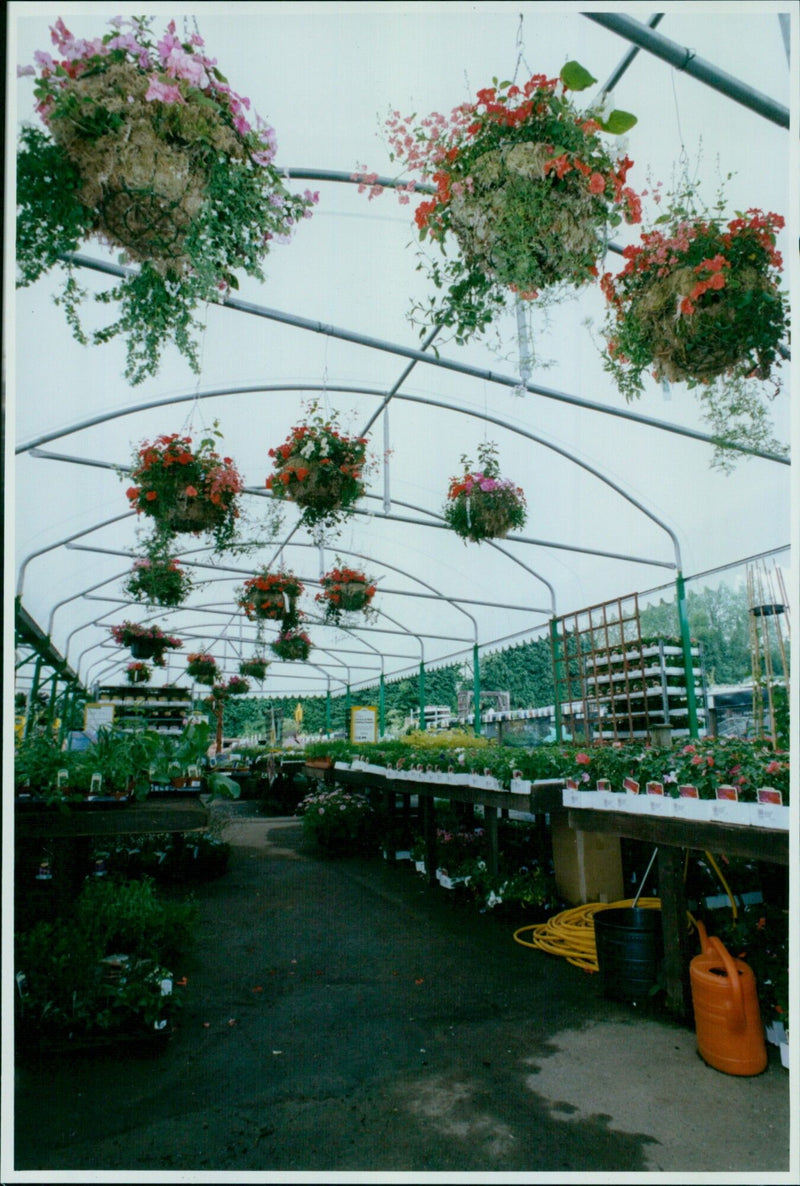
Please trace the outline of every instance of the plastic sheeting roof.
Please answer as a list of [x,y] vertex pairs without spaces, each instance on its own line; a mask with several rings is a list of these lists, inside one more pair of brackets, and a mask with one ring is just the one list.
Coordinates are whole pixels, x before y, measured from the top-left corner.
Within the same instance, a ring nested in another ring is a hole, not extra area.
[[[599,291],[584,291],[543,313],[533,306],[533,391],[518,395],[519,351],[514,313],[505,314],[485,340],[463,347],[437,338],[441,367],[402,352],[421,349],[407,309],[430,292],[417,264],[412,211],[389,192],[371,202],[350,183],[297,179],[291,188],[320,190],[315,215],[268,257],[263,285],[242,277],[238,299],[288,316],[288,322],[213,305],[206,310],[200,377],[170,351],[157,377],[132,390],[123,379],[124,346],[79,347],[52,301],[54,275],[7,295],[15,316],[7,341],[8,435],[22,446],[13,467],[15,573],[23,607],[87,684],[118,681],[130,656],[111,642],[107,627],[126,618],[154,621],[185,640],[185,650],[209,648],[229,676],[252,649],[255,629],[236,608],[233,591],[256,566],[280,556],[304,581],[314,649],[309,665],[274,663],[263,689],[269,694],[312,694],[366,683],[455,659],[540,633],[551,616],[670,581],[679,562],[686,576],[788,544],[790,537],[790,467],[751,456],[728,476],[710,468],[712,446],[670,430],[670,426],[706,432],[693,395],[681,384],[664,391],[653,382],[638,405],[628,407],[602,369],[597,338],[604,307]],[[278,163],[291,171],[352,173],[361,164],[385,176],[394,172],[379,130],[387,111],[446,112],[497,77],[557,74],[565,60],[578,59],[603,83],[629,51],[631,44],[567,4],[200,4],[190,9],[152,5],[160,25],[193,11],[207,47],[233,85],[278,132]],[[265,514],[269,448],[282,442],[311,397],[340,412],[344,426],[361,432],[390,391],[395,396],[371,430],[372,472],[367,497],[322,554],[287,503],[281,535],[248,558],[209,555],[204,539],[180,536],[180,550],[206,584],[177,612],[126,604],[121,584],[137,551],[137,518],[127,512],[126,483],[114,469],[130,464],[134,446],[165,431],[199,431],[218,419],[226,447],[252,491],[245,501],[253,539]],[[614,89],[614,102],[640,120],[626,138],[634,189],[672,179],[683,155],[699,170],[708,202],[725,174],[730,211],[756,206],[789,215],[792,156],[789,131],[642,50]],[[779,9],[763,2],[755,7],[667,5],[659,33],[786,107],[794,100]],[[497,441],[503,474],[524,487],[530,512],[526,529],[499,544],[465,544],[440,522],[448,481],[483,440]],[[335,558],[361,564],[378,582],[378,621],[343,631],[314,621],[314,583]],[[76,36],[96,37],[119,9],[108,5],[10,4],[9,62],[24,64],[49,45],[48,27],[61,15]],[[32,119],[32,79],[9,80],[10,153],[19,123]],[[772,410],[777,437],[789,441],[789,364]],[[188,683],[180,651],[162,678]],[[82,269],[79,278],[90,290],[108,284],[101,275]],[[82,254],[111,262],[115,256],[90,242]],[[615,242],[634,242],[636,228],[622,227]]]

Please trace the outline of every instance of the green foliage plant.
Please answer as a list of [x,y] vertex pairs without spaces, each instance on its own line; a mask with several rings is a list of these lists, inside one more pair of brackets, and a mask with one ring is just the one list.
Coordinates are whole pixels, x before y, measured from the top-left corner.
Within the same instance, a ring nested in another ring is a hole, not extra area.
[[104,343],[121,334],[127,339],[126,378],[134,385],[157,373],[163,348],[173,342],[195,371],[199,371],[196,308],[238,289],[237,270],[263,281],[263,262],[275,243],[288,242],[299,222],[310,215],[317,193],[291,194],[275,164],[275,131],[256,115],[252,124],[246,114],[251,103],[233,90],[213,60],[206,55],[198,32],[180,40],[173,20],[159,40],[152,29],[152,17],[116,18],[110,31],[90,41],[75,39],[59,17],[50,34],[59,56],[38,52],[36,65],[19,71],[35,77],[36,112],[47,130],[26,126],[21,133],[17,164],[17,253],[21,285],[31,284],[89,238],[122,249],[126,260],[140,265],[96,297],[102,303],[119,305],[118,320],[88,336],[81,327],[79,309],[88,294],[77,284],[70,268],[58,300],[78,341]]
[[[421,242],[427,239],[441,248],[441,257],[426,257],[422,265],[441,296],[414,310],[425,331],[431,325],[451,328],[459,344],[482,332],[514,296],[533,301],[545,290],[578,288],[594,279],[609,227],[640,220],[640,199],[625,183],[631,160],[613,156],[601,137],[625,132],[637,122],[631,114],[592,107],[580,112],[570,97],[597,81],[575,61],[566,63],[558,79],[536,74],[521,86],[497,79],[477,92],[476,100],[455,106],[448,119],[436,112],[422,120],[393,111],[386,123],[391,157],[415,178],[400,191],[400,200],[407,203],[418,179],[435,187],[435,194],[419,203],[414,215]],[[381,191],[375,175],[355,174],[371,198]]]
[[304,838],[313,848],[328,856],[346,856],[375,851],[378,835],[378,815],[367,794],[335,788],[315,791],[305,797],[297,808],[302,817]]

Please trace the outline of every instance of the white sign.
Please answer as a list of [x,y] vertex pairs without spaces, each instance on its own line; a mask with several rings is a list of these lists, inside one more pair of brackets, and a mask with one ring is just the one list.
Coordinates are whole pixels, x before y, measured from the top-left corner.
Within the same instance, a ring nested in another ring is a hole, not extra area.
[[377,709],[373,707],[359,707],[351,709],[350,741],[354,743],[360,742],[373,743],[377,741]]
[[95,732],[105,726],[112,724],[114,717],[114,705],[109,703],[96,702],[85,704],[84,726],[84,730]]

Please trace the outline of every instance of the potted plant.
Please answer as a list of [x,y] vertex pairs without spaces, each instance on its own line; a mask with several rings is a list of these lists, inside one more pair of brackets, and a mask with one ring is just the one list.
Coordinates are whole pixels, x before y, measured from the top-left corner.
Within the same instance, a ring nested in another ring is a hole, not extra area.
[[[609,226],[640,220],[640,199],[625,183],[631,160],[615,158],[603,142],[601,133],[621,134],[637,122],[629,113],[591,108],[579,112],[568,93],[583,90],[597,80],[575,61],[564,66],[558,79],[536,74],[522,86],[503,81],[477,91],[476,101],[455,106],[448,120],[436,112],[420,122],[393,112],[386,124],[391,158],[416,176],[399,196],[406,203],[417,178],[436,187],[435,195],[420,202],[414,215],[420,238],[443,246],[442,256],[425,261],[431,280],[446,296],[417,309],[425,330],[430,324],[451,327],[459,344],[484,330],[513,294],[529,301],[553,286],[579,287],[596,277],[596,264],[603,252]],[[454,240],[457,251],[445,255],[444,248]],[[374,175],[355,174],[364,183],[375,180]],[[372,184],[370,197],[381,189]]]
[[480,469],[473,470],[471,461],[464,455],[461,459],[465,473],[451,479],[444,515],[445,521],[463,539],[477,542],[493,538],[503,538],[513,529],[520,529],[526,521],[526,501],[523,491],[512,482],[501,478],[495,444],[483,442],[477,451]]
[[232,458],[220,456],[215,447],[221,435],[215,427],[213,436],[204,438],[194,447],[191,437],[176,433],[160,436],[153,442],[143,442],[135,455],[131,476],[134,483],[126,492],[130,505],[139,513],[152,518],[156,525],[156,547],[180,533],[209,531],[214,537],[216,551],[222,551],[234,541],[236,520],[239,516],[238,497],[244,486]]
[[324,614],[326,622],[338,625],[344,613],[351,612],[368,612],[377,587],[365,575],[362,571],[343,566],[334,568],[321,577],[322,591],[315,595],[315,600],[324,606]]
[[140,661],[136,661],[127,665],[126,672],[126,677],[129,684],[133,685],[150,682],[152,672],[150,666],[146,663]]
[[239,665],[239,672],[242,676],[251,678],[261,682],[265,678],[269,664],[267,660],[262,656],[253,656],[253,658],[242,660]]
[[273,652],[278,658],[288,661],[304,661],[308,659],[312,645],[308,634],[297,626],[283,626],[276,639],[272,641],[270,645]]
[[209,55],[198,32],[180,39],[173,20],[159,39],[152,29],[152,18],[115,19],[104,36],[88,40],[74,38],[59,18],[50,34],[58,56],[37,52],[37,67],[24,67],[20,73],[35,76],[36,111],[47,131],[27,125],[21,133],[17,167],[18,234],[17,255],[23,284],[31,283],[89,238],[121,248],[140,268],[96,296],[101,303],[119,302],[120,314],[114,323],[87,336],[81,327],[77,310],[87,293],[76,284],[70,268],[60,301],[78,341],[100,343],[122,334],[127,338],[126,376],[133,385],[157,373],[163,346],[175,343],[195,372],[199,371],[195,310],[237,288],[236,270],[263,281],[263,262],[275,242],[285,242],[319,197],[308,190],[301,196],[286,189],[284,174],[275,166],[276,132],[259,117],[249,118],[250,101],[234,91]]
[[273,472],[266,478],[266,486],[276,498],[294,502],[302,511],[301,522],[309,528],[321,522],[333,524],[363,495],[365,487],[362,477],[366,462],[367,438],[347,436],[338,428],[335,415],[324,417],[316,412],[317,404],[311,404],[309,422],[293,427],[284,444],[269,450],[269,455],[273,460]]
[[[700,210],[693,192],[676,197],[650,230],[642,233],[639,243],[625,248],[626,265],[615,275],[606,272],[600,282],[608,302],[603,363],[628,401],[640,396],[648,373],[657,381],[684,382],[696,390],[718,437],[767,448],[782,447],[772,440],[762,396],[745,381],[773,379],[781,342],[788,331],[789,306],[779,288],[782,259],[776,248],[776,233],[785,225],[782,216],[753,209],[726,219],[719,204],[713,211]],[[725,457],[718,449],[717,463]]]
[[219,674],[216,662],[213,656],[205,652],[195,652],[187,655],[187,674],[199,683],[211,686]]
[[228,680],[226,686],[227,693],[230,695],[243,695],[248,693],[250,689],[250,685],[247,679],[241,676],[233,675]]
[[304,591],[303,583],[292,573],[285,571],[270,573],[266,567],[253,577],[246,580],[238,593],[237,602],[250,620],[275,620],[282,621],[293,618],[296,613],[296,600]]
[[124,587],[126,593],[137,601],[168,607],[177,607],[185,601],[192,589],[193,583],[191,576],[180,564],[176,558],[156,549],[152,554],[135,560],[131,572],[126,580]]
[[166,635],[158,626],[146,626],[136,623],[127,621],[110,628],[111,637],[119,644],[130,648],[132,656],[136,659],[152,659],[154,666],[165,666],[164,651],[179,648],[184,644],[178,637]]

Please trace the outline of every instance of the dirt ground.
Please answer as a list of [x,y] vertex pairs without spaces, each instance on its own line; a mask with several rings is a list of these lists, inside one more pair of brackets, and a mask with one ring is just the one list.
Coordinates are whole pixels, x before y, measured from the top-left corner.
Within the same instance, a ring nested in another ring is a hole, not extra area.
[[344,1172],[374,1176],[430,1173],[476,1175],[513,1172],[559,1181],[573,1173],[681,1176],[715,1172],[728,1182],[751,1174],[789,1181],[789,1076],[771,1045],[769,1067],[760,1077],[731,1077],[710,1068],[697,1056],[694,1030],[628,1005],[604,1000],[598,977],[512,941],[512,927],[453,902],[446,891],[429,888],[410,866],[365,859],[318,860],[301,851],[301,829],[296,821],[262,819],[242,806],[221,823],[233,851],[227,875],[196,890],[201,920],[196,948],[174,975],[188,978],[175,1031],[163,1052],[42,1057],[21,1051],[16,1074],[14,1173],[39,1170],[69,1182],[105,1181],[102,1171],[126,1171],[130,1180],[215,1181],[214,1170],[239,1180],[285,1180],[304,1170],[317,1182]]

